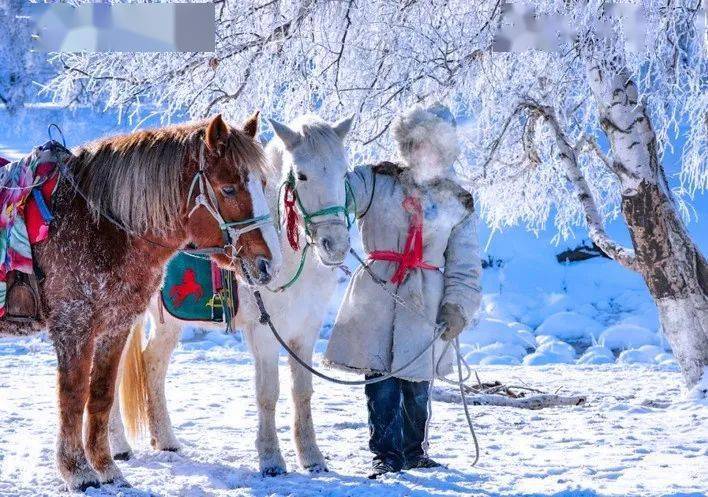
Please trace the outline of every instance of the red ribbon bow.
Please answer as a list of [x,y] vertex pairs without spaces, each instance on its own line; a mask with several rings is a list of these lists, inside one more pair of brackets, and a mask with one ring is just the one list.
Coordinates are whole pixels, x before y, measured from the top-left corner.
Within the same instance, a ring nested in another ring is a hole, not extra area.
[[423,219],[421,203],[419,198],[414,196],[409,196],[404,199],[403,207],[410,215],[410,221],[404,250],[402,253],[393,251],[383,250],[372,251],[369,256],[369,259],[386,261],[398,263],[398,266],[390,281],[394,284],[400,284],[404,279],[409,270],[416,268],[431,270],[437,270],[437,267],[423,261],[423,253],[422,234],[423,230],[422,221]]
[[298,224],[299,218],[296,206],[296,197],[294,189],[290,184],[285,184],[284,200],[283,198],[286,218],[286,235],[291,248],[296,251],[299,250],[299,235]]

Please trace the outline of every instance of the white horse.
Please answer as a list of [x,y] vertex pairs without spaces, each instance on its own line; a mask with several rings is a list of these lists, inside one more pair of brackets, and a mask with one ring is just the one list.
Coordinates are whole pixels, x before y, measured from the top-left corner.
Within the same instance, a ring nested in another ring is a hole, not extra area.
[[[288,213],[283,201],[286,196],[294,203],[298,218],[299,250],[292,249],[286,233],[287,215],[282,215],[280,241],[283,254],[282,270],[269,288],[276,288],[289,282],[303,263],[301,274],[287,290],[276,292],[262,291],[264,301],[276,327],[298,355],[310,362],[326,310],[322,303],[328,301],[336,288],[338,265],[342,263],[350,247],[347,221],[345,176],[348,166],[343,140],[352,125],[351,117],[330,125],[314,116],[304,116],[288,126],[271,120],[277,138],[265,148],[274,167],[273,177],[269,179],[266,193],[272,210]],[[164,310],[164,324],[159,319],[158,295],[154,296],[146,314],[134,327],[121,361],[122,381],[120,392],[123,416],[131,432],[137,432],[141,424],[148,424],[153,449],[177,451],[181,445],[174,434],[167,409],[164,386],[170,357],[179,339],[183,323]],[[259,423],[256,443],[261,471],[266,476],[277,476],[287,471],[279,446],[275,422],[275,408],[279,393],[278,362],[280,347],[268,328],[258,323],[259,313],[254,302],[248,300],[248,289],[239,288],[240,307],[232,323],[232,327],[242,329],[255,360],[255,381]],[[302,467],[312,472],[327,471],[326,463],[317,445],[311,412],[312,374],[290,359],[294,408],[293,430],[297,456]],[[118,402],[113,403],[109,432],[113,458],[126,459],[131,457],[131,450],[125,436]],[[152,314],[155,328],[143,351],[142,327],[147,314]],[[199,323],[204,328],[220,327],[218,323]],[[289,181],[293,190],[280,187]],[[303,257],[306,242],[312,245]]]

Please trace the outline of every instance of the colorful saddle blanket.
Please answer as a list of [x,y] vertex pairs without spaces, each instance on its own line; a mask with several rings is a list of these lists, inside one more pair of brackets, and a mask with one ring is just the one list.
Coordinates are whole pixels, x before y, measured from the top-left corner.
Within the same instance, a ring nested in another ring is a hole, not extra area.
[[31,246],[47,238],[49,227],[52,217],[50,209],[51,199],[59,178],[58,164],[64,164],[71,156],[71,152],[56,142],[51,141],[34,149],[27,157],[11,163],[0,157],[0,318],[6,314],[5,307],[8,273],[15,270],[31,275],[34,271]]
[[161,297],[164,308],[173,316],[181,320],[196,321],[206,321],[230,323],[232,318],[238,310],[238,296],[236,280],[231,272],[222,270],[208,259],[202,257],[179,252],[168,263],[165,274],[165,279],[161,292]]

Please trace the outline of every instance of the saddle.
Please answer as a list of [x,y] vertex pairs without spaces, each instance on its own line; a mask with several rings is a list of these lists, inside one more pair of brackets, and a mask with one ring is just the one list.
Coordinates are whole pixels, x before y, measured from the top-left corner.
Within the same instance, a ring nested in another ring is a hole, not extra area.
[[35,266],[33,258],[33,246],[48,238],[49,225],[53,218],[51,212],[51,198],[59,179],[59,164],[64,163],[71,157],[71,152],[57,142],[51,141],[34,149],[29,156],[12,163],[0,157],[0,335],[28,335],[40,330],[44,322],[39,286],[42,276],[41,271]]

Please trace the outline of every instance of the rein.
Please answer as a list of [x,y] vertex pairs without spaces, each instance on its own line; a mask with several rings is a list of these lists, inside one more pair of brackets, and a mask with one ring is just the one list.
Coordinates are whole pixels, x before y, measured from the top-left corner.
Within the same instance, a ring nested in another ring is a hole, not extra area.
[[[309,247],[313,245],[312,235],[318,227],[326,224],[339,222],[339,214],[343,214],[346,220],[347,228],[351,228],[353,222],[349,215],[352,211],[356,214],[356,201],[350,184],[345,179],[345,190],[346,194],[345,205],[334,205],[322,208],[313,212],[308,212],[304,206],[297,191],[294,173],[290,170],[287,177],[278,188],[277,223],[278,230],[282,228],[280,199],[282,198],[285,212],[286,237],[291,248],[295,251],[300,250],[299,239],[299,218],[302,217],[302,223],[306,238],[298,266],[293,276],[284,284],[274,289],[267,288],[272,292],[281,292],[289,288],[297,282],[303,271]],[[317,221],[313,219],[324,216],[337,216],[337,218]]]
[[[295,361],[312,374],[322,379],[339,385],[354,386],[368,385],[381,382],[393,377],[409,367],[429,351],[434,351],[435,344],[445,331],[443,325],[430,322],[434,327],[433,337],[419,353],[404,365],[383,375],[363,380],[344,380],[330,376],[319,371],[304,360],[292,349],[279,333],[266,309],[260,292],[253,284],[252,279],[246,269],[244,261],[239,260],[247,282],[251,290],[260,313],[259,322],[263,325],[267,325],[278,342]],[[480,457],[480,449],[466,397],[465,382],[471,375],[471,369],[462,356],[459,346],[459,338],[455,338],[452,342],[447,342],[444,350],[434,368],[436,374],[442,381],[457,386],[460,392],[467,424],[472,437],[475,448],[475,457],[471,465],[475,467]],[[422,306],[415,307],[390,290],[387,284],[376,275],[354,249],[350,249],[350,253],[355,257],[370,277],[399,304],[417,314],[424,321],[429,321],[423,310]],[[440,362],[451,345],[455,348],[458,377],[457,381],[446,378],[438,374]],[[463,365],[467,371],[467,376],[463,377]]]

